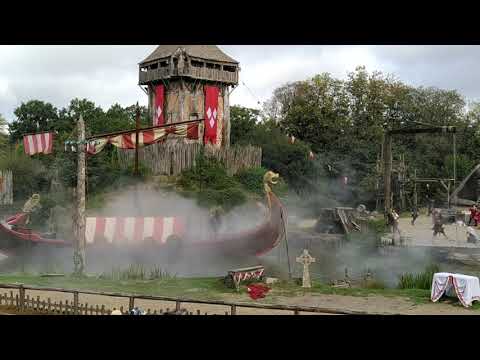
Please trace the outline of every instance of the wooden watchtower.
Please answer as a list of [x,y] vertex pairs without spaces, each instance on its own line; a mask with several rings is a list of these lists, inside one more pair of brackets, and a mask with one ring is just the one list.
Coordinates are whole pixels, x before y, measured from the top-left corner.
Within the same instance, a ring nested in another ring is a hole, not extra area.
[[[228,147],[230,143],[230,120],[229,97],[230,93],[238,84],[239,63],[214,45],[160,45],[143,61],[139,65],[139,84],[147,94],[149,99],[148,104],[149,112],[153,125],[163,111],[161,123],[166,124],[199,119],[206,119],[200,123],[198,142],[203,142],[205,128],[209,123],[210,112],[205,109],[205,88],[209,86],[218,88],[218,108],[215,112],[216,128],[216,138],[214,146],[219,147]],[[193,140],[181,140],[190,142]]]

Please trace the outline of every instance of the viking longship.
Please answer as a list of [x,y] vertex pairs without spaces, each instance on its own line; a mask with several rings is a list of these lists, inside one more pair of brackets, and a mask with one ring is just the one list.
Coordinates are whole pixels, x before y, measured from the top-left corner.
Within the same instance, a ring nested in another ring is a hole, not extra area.
[[[280,201],[273,192],[267,192],[266,196],[268,205],[265,212],[263,221],[256,227],[235,233],[222,233],[206,235],[201,238],[186,234],[186,226],[190,225],[180,218],[157,217],[143,218],[86,218],[86,237],[87,249],[103,248],[107,247],[126,249],[131,248],[139,250],[145,249],[168,253],[174,256],[184,249],[199,249],[210,250],[227,255],[238,256],[259,256],[275,248],[285,235],[285,220],[286,212]],[[54,234],[36,232],[27,226],[28,213],[19,213],[0,222],[0,252],[8,256],[13,256],[33,247],[41,246],[54,247],[69,247],[73,246],[72,242],[55,238]]]

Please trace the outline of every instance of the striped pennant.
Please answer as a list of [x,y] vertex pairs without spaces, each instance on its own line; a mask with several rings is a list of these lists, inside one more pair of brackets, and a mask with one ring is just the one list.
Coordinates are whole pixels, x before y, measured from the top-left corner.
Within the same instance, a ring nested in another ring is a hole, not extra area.
[[184,225],[181,219],[174,217],[87,217],[85,234],[87,243],[92,243],[101,238],[105,239],[109,243],[117,243],[134,244],[142,242],[146,239],[151,238],[157,243],[163,244],[167,241],[168,237],[174,234],[180,236],[184,234]]
[[54,133],[38,133],[40,134],[25,135],[23,138],[24,149],[26,154],[30,156],[34,155],[39,153],[48,154],[52,153],[53,147],[53,139]]

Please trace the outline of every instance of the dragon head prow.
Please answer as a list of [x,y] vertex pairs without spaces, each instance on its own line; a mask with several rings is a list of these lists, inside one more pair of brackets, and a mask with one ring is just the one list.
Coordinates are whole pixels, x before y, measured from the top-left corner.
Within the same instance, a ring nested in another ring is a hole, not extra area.
[[279,175],[279,174],[272,171],[267,171],[265,174],[263,179],[265,184],[272,185],[273,185],[277,184],[280,176]]

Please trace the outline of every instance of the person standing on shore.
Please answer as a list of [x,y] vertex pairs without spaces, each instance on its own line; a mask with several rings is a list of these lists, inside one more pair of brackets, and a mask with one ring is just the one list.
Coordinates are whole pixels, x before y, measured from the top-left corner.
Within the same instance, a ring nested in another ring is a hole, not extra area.
[[476,225],[477,227],[477,216],[478,210],[476,206],[477,205],[473,205],[469,210],[470,210],[470,216],[468,224],[469,226],[472,225],[472,221],[475,227]]
[[411,213],[412,219],[411,223],[413,227],[415,223],[415,222],[419,215],[418,216],[418,211],[416,207],[414,207],[413,206],[412,211]]

